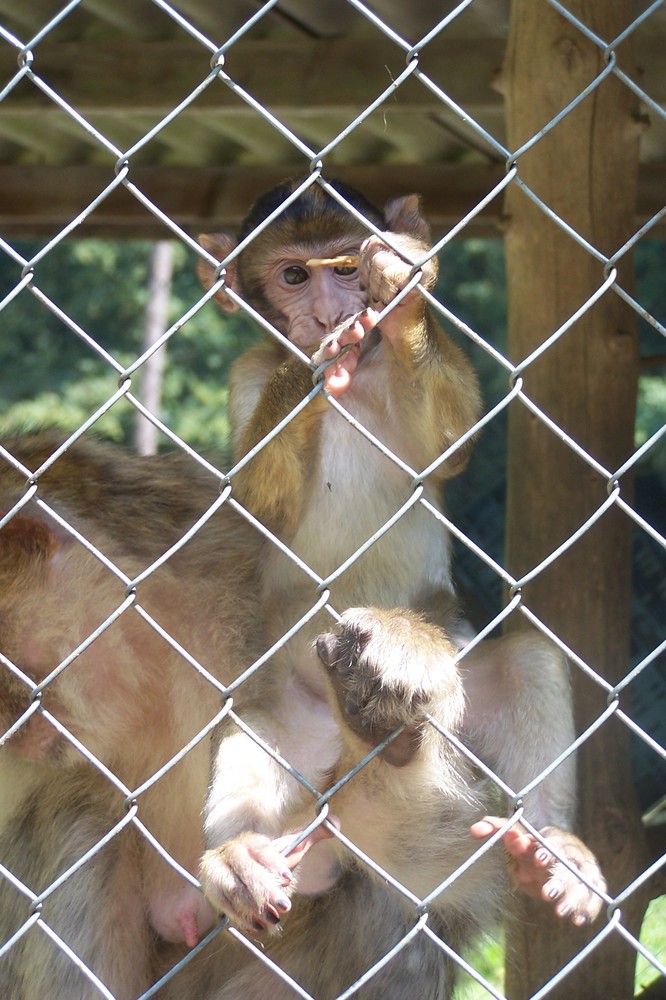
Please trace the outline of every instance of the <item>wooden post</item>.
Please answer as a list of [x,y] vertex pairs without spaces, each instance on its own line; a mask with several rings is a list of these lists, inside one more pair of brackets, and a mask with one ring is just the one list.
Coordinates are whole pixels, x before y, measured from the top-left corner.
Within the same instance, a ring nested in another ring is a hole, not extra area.
[[[518,161],[520,176],[545,203],[603,254],[611,255],[633,234],[638,162],[638,120],[635,96],[612,75]],[[638,368],[636,326],[632,312],[611,289],[552,347],[524,372],[524,393],[612,473],[632,454]],[[631,568],[631,522],[613,509],[567,552],[523,589],[524,602],[603,678],[615,685],[628,671]],[[507,569],[519,579],[570,536],[607,498],[606,482],[517,400],[510,412],[508,470]],[[520,362],[581,307],[604,281],[603,266],[551,221],[517,186],[511,185],[506,197],[509,310],[509,356]],[[513,0],[503,87],[506,96],[508,145],[513,152],[534,136],[605,68],[603,52],[543,0]],[[643,834],[630,774],[628,733],[614,718],[579,753],[579,832],[598,856],[614,895],[647,866]],[[507,943],[507,993],[514,1000],[533,996],[605,923],[603,915],[589,933],[557,922],[540,903],[521,900]],[[634,951],[615,933],[548,997],[625,1000],[633,996]],[[568,9],[602,39],[612,41],[632,20],[634,7],[630,0],[567,0]],[[606,695],[575,666],[572,671],[579,731],[596,719],[606,706]],[[624,924],[637,935],[647,900],[639,893],[622,908]],[[622,286],[632,290],[631,261],[625,258],[620,267]],[[631,497],[631,482],[622,478],[623,495]]]

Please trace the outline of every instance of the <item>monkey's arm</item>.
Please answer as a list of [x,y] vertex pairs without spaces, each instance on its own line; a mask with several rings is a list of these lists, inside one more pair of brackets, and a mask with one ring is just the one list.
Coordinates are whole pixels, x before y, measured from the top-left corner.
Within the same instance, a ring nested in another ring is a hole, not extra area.
[[[204,817],[205,842],[208,848],[202,859],[199,875],[205,895],[215,910],[228,915],[235,925],[250,933],[274,928],[291,906],[290,898],[297,884],[292,872],[315,843],[331,836],[326,828],[319,826],[292,851],[288,850],[298,831],[314,817],[303,818],[304,794],[302,786],[260,746],[242,731],[236,731],[228,722],[218,734]],[[302,772],[307,771],[307,764],[300,762],[297,743],[305,738],[305,756],[317,757],[319,750],[304,732],[306,723],[299,713],[298,696],[291,693],[283,704],[278,703],[279,695],[269,700],[275,711],[270,715],[260,707],[244,708],[242,718],[264,742],[276,749]],[[308,859],[306,878],[308,892],[318,893],[329,887],[338,875]],[[276,717],[285,709],[292,725],[282,726]]]
[[[464,728],[472,747],[509,787],[518,793],[527,786],[574,742],[575,737],[570,686],[566,661],[555,646],[534,632],[524,632],[481,643],[459,661],[468,703]],[[558,768],[524,796],[525,816],[537,827],[552,825],[570,829],[574,821],[576,797],[576,779],[574,758],[570,755]]]
[[[266,527],[287,538],[296,527],[304,498],[307,472],[316,454],[319,422],[327,401],[320,392],[291,422],[246,465],[234,476],[234,494]],[[313,388],[312,370],[295,357],[287,358],[272,345],[263,345],[247,352],[234,364],[230,384],[229,404],[230,420],[234,431],[233,446],[235,461],[240,460],[304,399]]]
[[[476,375],[464,354],[450,339],[434,318],[417,286],[397,303],[381,321],[380,327],[385,343],[389,382],[394,412],[400,415],[400,422],[413,441],[422,443],[422,460],[424,467],[474,425],[480,413],[480,396]],[[430,247],[422,238],[398,231],[386,234],[399,253],[375,236],[366,240],[361,249],[360,281],[368,288],[369,303],[376,308],[389,306],[411,278],[412,261],[421,261]],[[467,461],[470,446],[466,445],[453,454],[439,473],[442,477],[458,473]],[[420,285],[431,291],[437,279],[437,260],[433,257],[423,264]]]

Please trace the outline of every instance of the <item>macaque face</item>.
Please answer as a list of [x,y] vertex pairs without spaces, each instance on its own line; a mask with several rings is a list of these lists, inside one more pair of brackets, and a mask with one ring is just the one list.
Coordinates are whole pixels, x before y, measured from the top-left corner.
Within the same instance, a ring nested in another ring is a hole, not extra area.
[[[228,262],[225,271],[226,287],[236,293],[297,346],[311,353],[327,334],[367,306],[368,294],[360,282],[358,267],[308,266],[308,260],[358,255],[371,229],[316,184],[308,187],[262,230],[262,224],[279,209],[303,180],[292,180],[267,193],[256,201],[242,224],[237,238],[225,233],[202,234],[199,238],[203,248],[219,262],[223,262],[241,242],[245,247],[238,257]],[[383,232],[388,222],[381,213],[354,189],[340,182],[334,182],[335,189],[366,220]],[[209,289],[218,278],[211,261],[202,259],[197,268],[204,288]],[[234,312],[240,305],[221,287],[214,296],[225,311]]]
[[366,293],[360,288],[358,267],[309,267],[306,262],[313,257],[328,258],[359,253],[361,240],[352,238],[322,244],[311,243],[280,248],[265,261],[265,294],[271,305],[282,317],[281,329],[293,343],[304,350],[310,350],[319,344],[322,338],[351,316],[364,308],[367,303]]

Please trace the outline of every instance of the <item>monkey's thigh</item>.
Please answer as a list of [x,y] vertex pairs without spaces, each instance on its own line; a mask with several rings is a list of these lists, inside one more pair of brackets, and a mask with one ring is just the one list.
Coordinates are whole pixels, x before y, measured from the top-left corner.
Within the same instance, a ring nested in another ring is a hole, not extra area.
[[[6,878],[0,878],[0,948],[16,934],[16,939],[0,960],[0,996],[5,1000],[99,1000],[100,993],[72,956],[76,958],[120,1000],[133,1000],[152,984],[151,945],[142,894],[138,845],[133,830],[124,830],[51,891],[47,891],[111,830],[124,811],[118,792],[111,793],[88,768],[49,771],[47,780],[36,788],[5,829],[0,840],[0,860],[34,894],[44,893],[43,901],[37,905]],[[39,910],[40,920],[31,924],[31,915]]]
[[[358,872],[349,872],[338,886],[324,896],[311,900],[300,900],[292,913],[286,918],[282,936],[266,948],[267,958],[318,1000],[332,1000],[361,978],[395,948],[416,924],[417,918],[395,891]],[[417,997],[421,1000],[442,1000],[450,996],[454,984],[451,964],[442,951],[420,931],[353,995],[360,1000],[404,1000],[408,997]],[[293,1000],[295,992],[274,970],[252,956],[243,969],[205,1000]]]

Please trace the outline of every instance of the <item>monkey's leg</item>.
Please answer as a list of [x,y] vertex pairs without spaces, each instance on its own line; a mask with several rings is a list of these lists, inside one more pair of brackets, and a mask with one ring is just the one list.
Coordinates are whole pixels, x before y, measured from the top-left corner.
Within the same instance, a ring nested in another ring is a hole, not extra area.
[[[524,633],[482,643],[460,662],[468,705],[464,726],[470,746],[515,793],[526,787],[575,741],[573,711],[567,664],[557,647],[536,633]],[[605,881],[593,854],[572,832],[576,802],[576,781],[574,757],[570,756],[523,798],[525,817],[567,861],[591,883],[592,890],[523,828],[509,832],[503,841],[510,857],[509,870],[518,887],[553,904],[558,914],[580,924],[593,920],[600,910],[603,901],[594,889],[605,892]],[[500,821],[492,817],[472,828],[473,835],[481,840],[499,828]]]
[[[426,899],[430,927],[440,926],[446,942],[464,942],[500,916],[505,882],[501,851],[486,853],[468,865],[477,848],[468,830],[490,809],[493,797],[489,782],[483,781],[462,752],[437,726],[455,735],[464,713],[462,683],[455,661],[454,648],[445,632],[409,612],[354,608],[343,615],[339,634],[321,637],[318,645],[341,721],[344,749],[335,775],[336,781],[350,775],[333,796],[330,806],[340,820],[342,832],[365,854],[419,899]],[[352,773],[357,760],[401,725],[403,731],[360,771]],[[412,919],[421,913],[418,907],[411,908]]]
[[[271,939],[266,945],[267,957],[317,1000],[334,1000],[381,960],[397,945],[417,922],[410,906],[405,906],[398,894],[356,869],[348,871],[336,889],[316,899],[298,900],[281,936]],[[353,995],[360,1000],[445,1000],[450,997],[454,981],[452,965],[437,946],[423,934],[419,934]],[[292,1000],[296,993],[271,969],[250,955],[240,973],[225,981],[224,956],[220,956],[214,976],[210,974],[212,959],[207,949],[202,955],[200,973],[214,989],[191,993],[206,1000]],[[434,927],[453,947],[460,948],[462,922],[445,930],[433,919]]]
[[[40,918],[119,1000],[132,1000],[152,984],[152,942],[145,913],[141,879],[141,855],[132,830],[125,830],[43,900]],[[118,820],[109,808],[109,795],[85,767],[54,778],[54,772],[47,772],[43,782],[8,823],[0,840],[0,859],[33,892],[42,892],[81,858]],[[47,997],[71,1000],[98,1000],[100,993],[71,959],[37,923],[12,946],[0,962],[0,995],[5,1000],[43,1000]],[[24,925],[30,914],[30,902],[4,878],[0,880],[0,946]]]
[[436,712],[445,725],[455,729],[462,718],[464,708],[462,684],[454,659],[454,648],[443,631],[407,611],[387,611],[371,608],[348,610],[342,618],[341,632],[322,635],[317,641],[317,650],[326,670],[345,739],[355,738],[360,749],[377,745],[402,725],[404,730],[380,752],[383,759],[397,767],[405,766],[418,754],[424,755],[433,738],[425,719],[426,713]]

